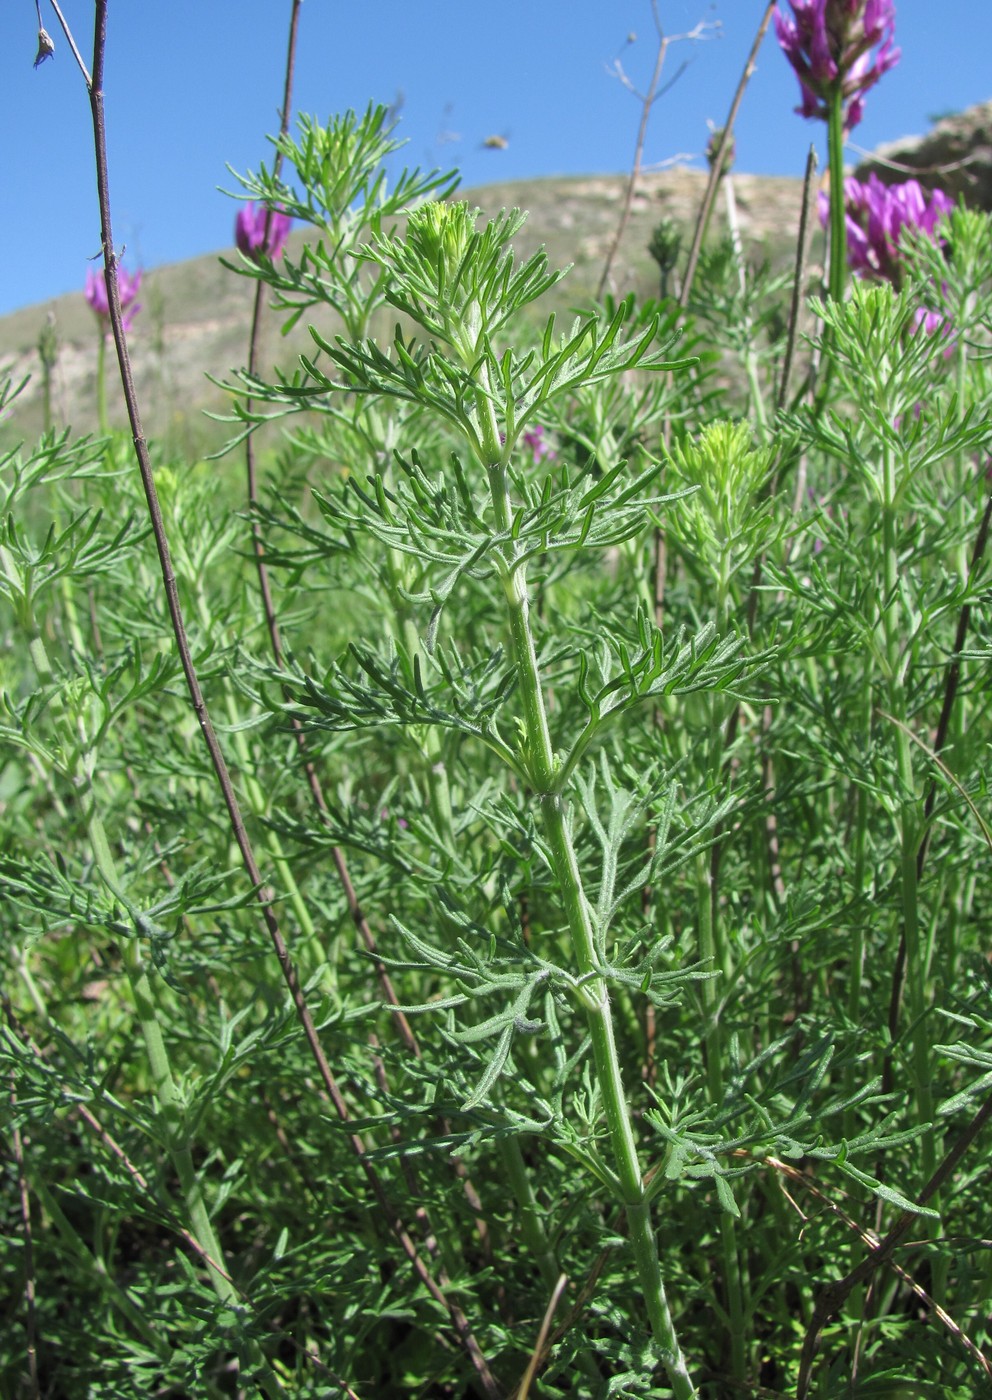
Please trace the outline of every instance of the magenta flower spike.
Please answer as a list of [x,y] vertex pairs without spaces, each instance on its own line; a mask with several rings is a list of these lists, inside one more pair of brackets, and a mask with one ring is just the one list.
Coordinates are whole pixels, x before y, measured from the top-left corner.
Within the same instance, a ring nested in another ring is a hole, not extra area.
[[773,18],[779,43],[799,79],[802,99],[798,112],[804,116],[828,120],[830,98],[839,90],[844,101],[844,131],[849,131],[863,118],[864,94],[898,61],[901,51],[893,46],[895,9],[892,0],[788,0],[792,13],[791,17],[777,8]]
[[[887,281],[899,290],[902,278],[900,243],[905,230],[917,229],[932,241],[944,243],[937,230],[940,219],[953,210],[953,202],[945,192],[935,189],[928,194],[914,178],[901,184],[887,185],[872,173],[866,183],[850,177],[844,180],[845,218],[848,264],[858,278]],[[941,337],[945,357],[952,353],[955,337],[952,325],[941,311],[921,305],[914,313],[913,330]],[[830,212],[829,196],[822,192],[819,196],[820,222],[826,227]]]
[[[141,285],[142,273],[140,269],[131,275],[123,268],[118,268],[118,285],[124,332],[130,332],[134,317],[142,307],[136,300]],[[101,321],[104,333],[108,332],[110,313],[104,272],[87,269],[84,294],[87,302]]]
[[[264,206],[249,201],[240,209],[235,222],[235,239],[237,247],[245,256],[257,261],[262,255],[274,260],[283,252],[293,220],[282,209],[274,208],[271,212]],[[266,220],[271,217],[269,236],[266,242]]]
[[[941,189],[934,190],[928,195],[915,178],[899,184],[887,185],[872,173],[865,184],[851,177],[844,181],[848,259],[849,264],[856,274],[898,284],[900,272],[899,242],[904,229],[920,229],[928,238],[935,239],[938,220],[953,209],[953,201]],[[819,199],[820,222],[826,226],[829,213],[829,198],[822,192]]]

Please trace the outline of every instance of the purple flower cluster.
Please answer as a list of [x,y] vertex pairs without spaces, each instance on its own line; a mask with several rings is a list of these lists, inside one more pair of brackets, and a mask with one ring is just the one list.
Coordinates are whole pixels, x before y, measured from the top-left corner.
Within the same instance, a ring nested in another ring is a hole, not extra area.
[[[285,246],[291,226],[292,220],[282,209],[275,208],[270,212],[266,207],[249,201],[240,209],[235,222],[235,239],[238,249],[246,256],[256,261],[262,256],[267,256],[273,260],[281,254]],[[266,241],[266,219],[270,219],[269,235]]]
[[[865,184],[851,177],[844,180],[848,258],[851,268],[860,276],[886,280],[898,286],[900,275],[899,243],[904,229],[919,229],[928,237],[935,240],[938,221],[953,208],[953,201],[941,190],[933,190],[928,196],[915,178],[899,184],[887,185],[872,173]],[[820,222],[825,226],[829,218],[829,197],[822,192],[819,197]]]
[[544,427],[539,424],[523,434],[523,440],[526,446],[530,449],[535,465],[546,457],[553,460],[557,454],[544,439]]
[[[901,51],[893,46],[895,8],[891,0],[789,0],[792,16],[775,9],[774,22],[779,43],[799,79],[803,103],[796,110],[806,117],[828,118],[830,100],[839,90],[844,102],[844,129],[849,132],[863,117],[865,92],[898,61]],[[878,50],[873,59],[871,52],[878,45]]]
[[[140,288],[142,273],[141,269],[130,275],[124,268],[118,268],[118,285],[124,332],[130,332],[134,317],[141,308],[141,304],[136,301]],[[105,333],[109,327],[110,314],[104,273],[87,269],[84,295],[87,302],[100,319]]]
[[[545,457],[553,461],[558,455],[544,439],[544,426],[539,424],[523,433],[523,443],[531,452],[534,465],[539,464]],[[505,444],[506,438],[505,434],[500,432],[500,442]]]

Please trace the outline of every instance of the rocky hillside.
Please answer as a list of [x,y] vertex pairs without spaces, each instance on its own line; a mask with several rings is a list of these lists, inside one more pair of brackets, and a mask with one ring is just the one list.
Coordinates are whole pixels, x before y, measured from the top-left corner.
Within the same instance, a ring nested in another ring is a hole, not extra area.
[[[203,416],[205,410],[224,411],[225,398],[205,374],[223,377],[244,361],[254,283],[221,267],[217,254],[151,270],[145,276],[131,344],[137,381],[151,433],[170,438],[183,450],[196,450],[223,440],[224,429]],[[573,264],[573,270],[556,291],[558,308],[577,306],[594,291],[615,229],[626,181],[620,175],[547,179],[494,185],[465,192],[486,214],[517,206],[529,210],[529,219],[517,241],[519,255],[527,256],[543,244],[553,265]],[[15,381],[32,376],[19,402],[14,425],[19,436],[31,436],[41,427],[42,403],[38,339],[49,316],[57,334],[58,360],[53,376],[52,419],[82,432],[95,428],[96,333],[92,314],[79,292],[0,318],[0,365],[9,367]],[[614,268],[613,291],[622,295],[632,288],[644,296],[657,291],[658,271],[647,250],[652,230],[666,217],[691,230],[705,185],[704,173],[677,169],[645,176],[636,191],[631,219]],[[756,255],[788,259],[797,226],[801,186],[798,180],[736,176],[735,195],[742,235]],[[267,317],[263,348],[266,360],[287,363],[289,355],[311,345],[303,322],[282,345],[278,316]],[[722,196],[713,215],[712,229],[726,217]],[[295,231],[290,246],[306,239],[305,230]]]
[[[244,362],[253,284],[221,267],[218,253],[147,272],[142,288],[142,309],[131,341],[135,368],[150,433],[164,436],[188,453],[222,442],[225,430],[203,414],[224,409],[224,397],[205,375],[223,378]],[[527,255],[543,244],[553,265],[574,264],[571,273],[555,292],[558,308],[565,310],[589,297],[596,286],[617,221],[626,182],[622,176],[588,176],[499,184],[465,192],[486,214],[514,206],[529,209],[529,219],[518,239],[518,253]],[[8,367],[16,381],[30,375],[12,426],[20,436],[34,436],[43,421],[38,337],[49,318],[57,336],[58,358],[53,378],[52,411],[54,421],[84,432],[95,427],[94,396],[96,339],[92,315],[80,292],[0,318],[0,367]],[[992,101],[940,121],[929,134],[884,146],[857,171],[863,179],[870,168],[890,182],[915,171],[922,181],[992,210],[992,105]],[[690,230],[705,186],[705,174],[678,168],[644,176],[636,191],[632,215],[614,270],[613,291],[621,295],[631,288],[643,296],[657,290],[657,269],[647,250],[652,230],[665,217]],[[790,257],[798,221],[800,181],[735,175],[735,194],[742,234],[751,253],[780,264]],[[303,322],[282,345],[278,317],[270,314],[265,327],[263,362],[283,362],[311,344]],[[721,196],[710,227],[718,229],[727,216]],[[298,246],[307,233],[297,229],[291,241]]]
[[872,171],[889,184],[915,175],[927,188],[939,187],[956,199],[962,194],[970,205],[992,211],[992,100],[942,118],[926,136],[904,138],[881,146],[856,172],[862,180]]

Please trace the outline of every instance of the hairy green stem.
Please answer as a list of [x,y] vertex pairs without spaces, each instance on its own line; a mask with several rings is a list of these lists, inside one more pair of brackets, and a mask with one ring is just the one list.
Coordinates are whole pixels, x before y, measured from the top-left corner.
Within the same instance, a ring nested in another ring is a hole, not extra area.
[[843,301],[846,285],[847,259],[846,219],[844,181],[844,105],[843,96],[839,88],[830,97],[828,121],[828,155],[830,190],[829,278],[828,287],[830,300]]
[[[230,1276],[220,1241],[213,1226],[193,1160],[191,1144],[186,1131],[182,1102],[171,1068],[157,995],[135,935],[123,941],[122,954],[145,1047],[169,1157],[177,1177],[191,1233],[206,1258],[209,1279],[218,1300],[233,1307],[240,1306],[240,1295]],[[79,789],[94,862],[105,884],[126,910],[130,909],[96,804],[93,777],[97,753],[91,747],[77,757],[71,776]],[[35,626],[29,643],[32,659],[40,681],[45,685],[54,679],[44,642]],[[255,1344],[248,1349],[252,1365],[261,1368],[259,1385],[265,1395],[275,1397],[284,1391]]]
[[485,444],[490,449],[489,482],[497,530],[506,537],[501,549],[511,646],[524,714],[526,750],[533,787],[538,800],[569,929],[573,953],[581,979],[581,999],[591,1040],[596,1073],[612,1147],[620,1197],[625,1210],[637,1271],[658,1352],[677,1400],[689,1400],[697,1393],[687,1370],[671,1317],[661,1272],[658,1244],[647,1200],[622,1077],[607,983],[601,971],[590,914],[572,838],[566,802],[559,788],[557,762],[550,737],[541,679],[529,618],[529,603],[525,566],[516,559],[517,546],[510,533],[512,514],[506,466],[500,456],[498,436]]
[[[866,870],[869,804],[867,784],[863,780],[857,787],[855,799],[855,817],[853,837],[853,864],[852,888],[858,912],[851,936],[847,1006],[847,1014],[852,1030],[857,1027],[861,1014],[861,998],[866,956],[865,922],[866,915],[861,904],[866,894]],[[872,659],[869,654],[864,661],[862,721],[865,751],[869,753],[872,719],[872,688],[873,674]],[[845,1097],[853,1098],[862,1072],[856,1057],[851,1056],[845,1068]],[[844,1113],[844,1134],[847,1139],[853,1138],[856,1131],[856,1109],[850,1106]]]
[[[911,1025],[912,1073],[920,1123],[933,1123],[933,1107],[929,1043],[925,1024],[927,976],[922,949],[918,900],[917,850],[921,836],[905,690],[906,668],[902,658],[903,639],[909,632],[900,603],[900,584],[896,460],[891,444],[883,446],[883,606],[881,619],[887,675],[887,699],[893,724],[898,784],[897,828],[899,837],[901,902],[906,952],[906,978]],[[931,1127],[922,1137],[922,1161],[925,1177],[932,1176],[936,1163],[935,1136]]]
[[524,1239],[541,1275],[542,1282],[551,1290],[556,1286],[561,1270],[553,1247],[544,1228],[530,1176],[521,1149],[519,1135],[513,1134],[497,1138],[497,1147],[518,1207]]
[[96,393],[98,424],[100,434],[105,437],[109,436],[110,431],[107,401],[106,382],[106,357],[107,333],[101,325],[99,336],[96,375]]

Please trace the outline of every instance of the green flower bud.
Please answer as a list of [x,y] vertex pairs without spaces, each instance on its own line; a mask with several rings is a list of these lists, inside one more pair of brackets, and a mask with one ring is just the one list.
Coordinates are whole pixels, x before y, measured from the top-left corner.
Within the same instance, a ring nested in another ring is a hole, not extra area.
[[434,201],[424,204],[410,215],[407,238],[410,245],[432,266],[442,263],[446,272],[453,272],[461,262],[475,235],[479,209],[470,209],[466,202],[451,203]]

